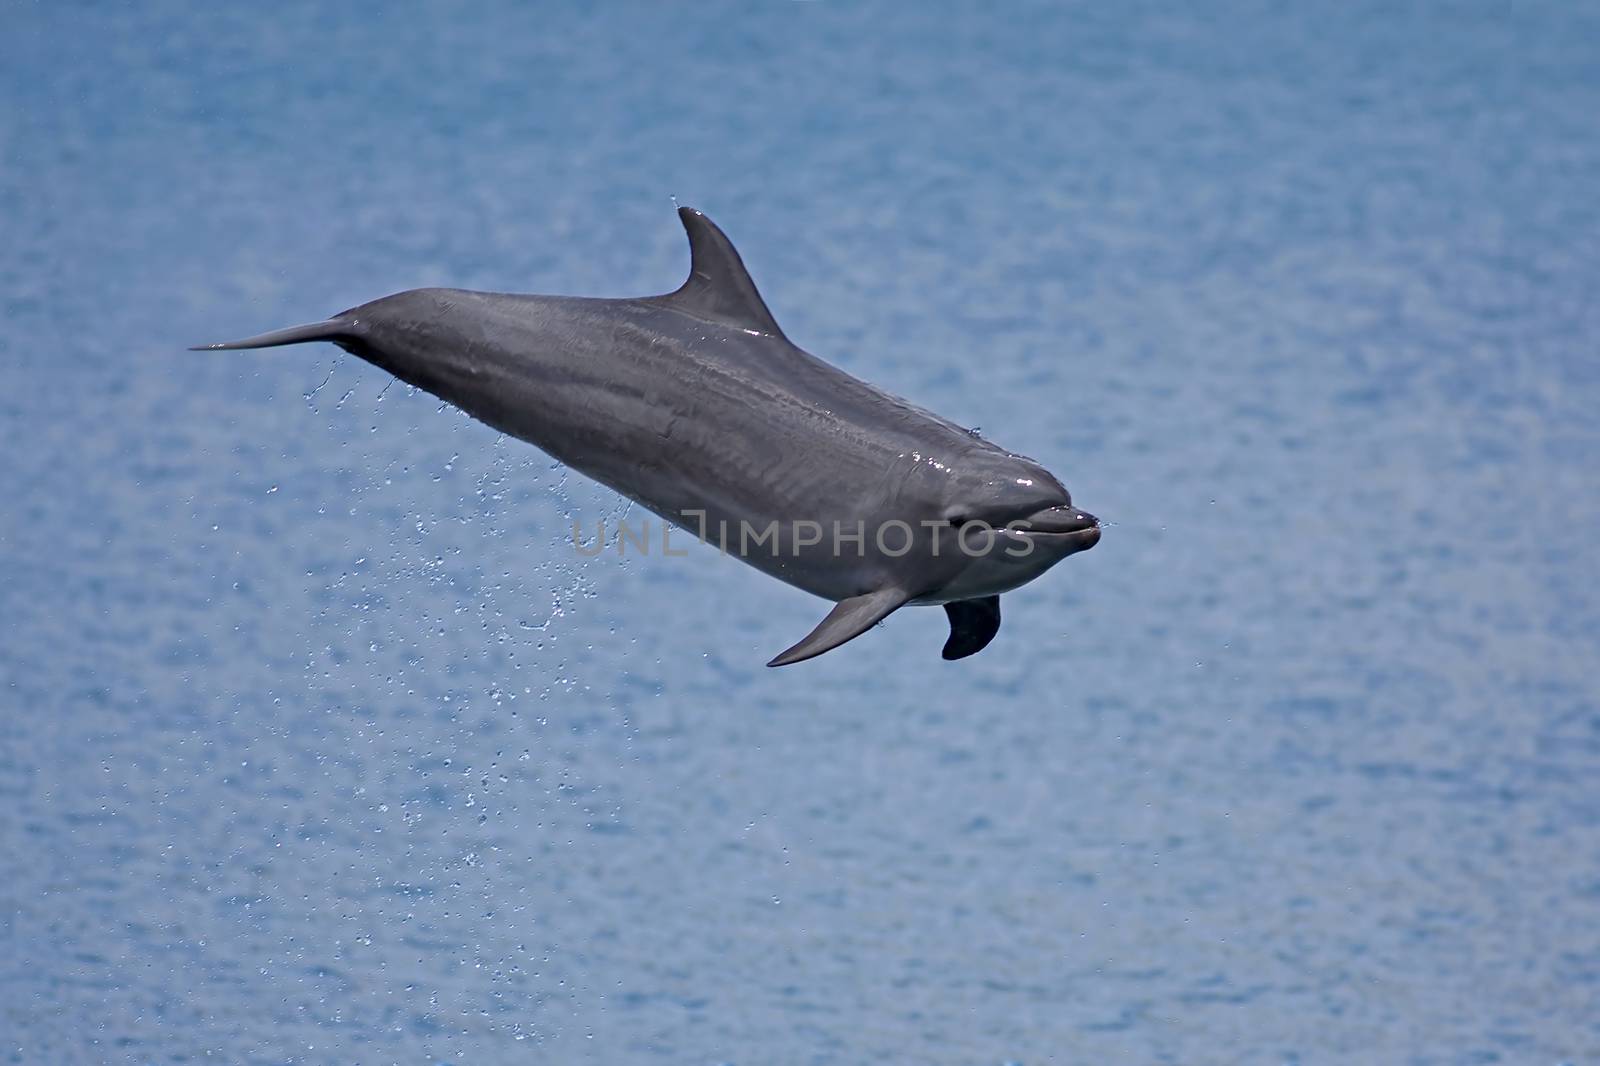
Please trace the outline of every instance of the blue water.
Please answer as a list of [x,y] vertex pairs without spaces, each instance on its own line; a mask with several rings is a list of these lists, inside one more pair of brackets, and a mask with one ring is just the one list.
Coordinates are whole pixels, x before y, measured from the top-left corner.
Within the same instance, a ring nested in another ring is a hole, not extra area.
[[[1580,3],[1128,6],[856,4],[570,5],[7,6],[0,46],[0,1055],[13,1062],[1537,1063],[1600,1062],[1600,218],[1600,10]],[[623,513],[617,497],[327,346],[221,356],[182,351],[426,284],[618,296],[675,288],[687,266],[671,195],[706,210],[732,234],[790,336],[837,364],[1044,461],[1109,528],[1102,544],[1007,598],[1005,629],[980,657],[942,663],[943,612],[913,609],[826,658],[778,672],[760,665],[815,624],[825,605],[704,548],[685,558],[576,556],[568,523]]]

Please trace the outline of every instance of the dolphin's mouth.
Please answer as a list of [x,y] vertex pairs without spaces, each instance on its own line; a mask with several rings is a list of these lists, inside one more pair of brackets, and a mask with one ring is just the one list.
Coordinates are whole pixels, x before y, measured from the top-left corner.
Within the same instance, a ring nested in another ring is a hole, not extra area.
[[1078,542],[1080,551],[1092,546],[1100,540],[1101,530],[1099,521],[1095,516],[1074,507],[1050,507],[1009,525],[1008,529],[1027,538],[1055,542]]

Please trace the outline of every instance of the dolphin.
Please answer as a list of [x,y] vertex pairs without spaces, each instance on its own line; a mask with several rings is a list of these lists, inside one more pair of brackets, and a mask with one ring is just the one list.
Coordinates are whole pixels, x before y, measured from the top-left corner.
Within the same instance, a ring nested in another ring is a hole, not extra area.
[[1064,485],[1037,463],[846,373],[792,344],[777,324],[729,238],[703,212],[683,206],[678,212],[690,241],[691,274],[679,289],[666,295],[620,299],[492,293],[438,288],[404,290],[316,322],[192,350],[254,349],[326,340],[457,407],[499,431],[515,436],[768,574],[836,604],[812,632],[767,663],[780,667],[818,656],[860,635],[906,604],[944,606],[951,627],[942,657],[960,660],[985,648],[1000,627],[999,597],[1100,540],[1099,520],[1075,507]]

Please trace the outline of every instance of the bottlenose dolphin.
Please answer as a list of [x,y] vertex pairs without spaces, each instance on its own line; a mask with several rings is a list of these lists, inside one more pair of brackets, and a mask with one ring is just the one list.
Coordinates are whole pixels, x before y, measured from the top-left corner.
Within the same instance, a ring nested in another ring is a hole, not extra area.
[[678,211],[690,242],[691,272],[679,290],[662,296],[621,299],[505,294],[434,288],[398,292],[317,322],[193,350],[251,349],[326,340],[530,444],[678,525],[721,545],[760,570],[837,604],[811,633],[767,664],[780,667],[819,655],[861,634],[904,604],[944,605],[952,629],[942,657],[956,660],[985,648],[1000,626],[999,596],[1037,577],[1066,556],[1091,548],[1101,536],[1097,519],[1075,508],[1065,487],[1039,464],[843,372],[792,344],[777,325],[730,240],[705,214],[685,206]]

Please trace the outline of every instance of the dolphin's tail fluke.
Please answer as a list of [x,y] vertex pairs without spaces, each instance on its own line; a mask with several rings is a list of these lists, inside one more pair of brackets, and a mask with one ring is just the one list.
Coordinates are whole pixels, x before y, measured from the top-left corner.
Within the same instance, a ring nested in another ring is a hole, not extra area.
[[355,339],[355,323],[347,319],[335,318],[318,322],[290,327],[239,340],[191,347],[191,351],[236,350],[255,349],[317,341],[337,341]]

